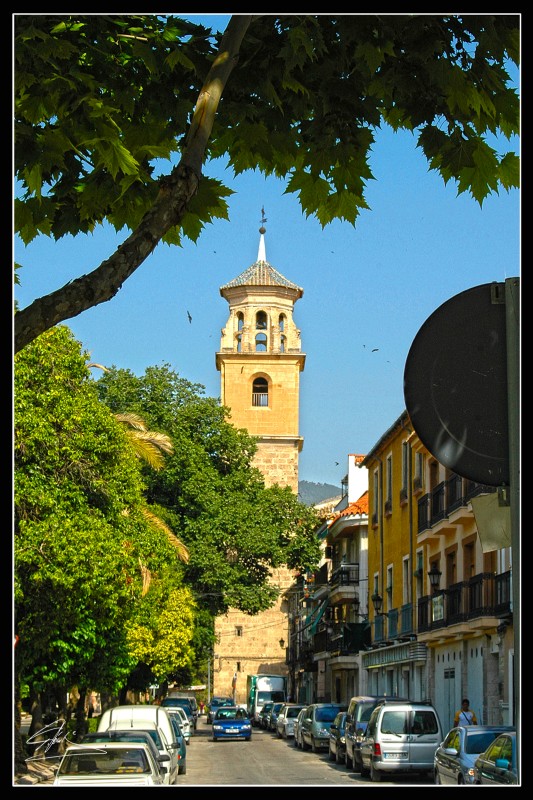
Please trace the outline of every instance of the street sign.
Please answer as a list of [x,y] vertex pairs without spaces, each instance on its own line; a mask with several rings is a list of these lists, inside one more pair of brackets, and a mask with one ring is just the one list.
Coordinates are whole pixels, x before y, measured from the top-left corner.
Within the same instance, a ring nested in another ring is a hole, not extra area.
[[414,339],[407,358],[404,374],[404,395],[407,410],[416,433],[429,452],[442,464],[460,476],[490,486],[509,486],[508,390],[507,373],[505,283],[488,283],[467,290],[453,297],[438,308],[425,322]]

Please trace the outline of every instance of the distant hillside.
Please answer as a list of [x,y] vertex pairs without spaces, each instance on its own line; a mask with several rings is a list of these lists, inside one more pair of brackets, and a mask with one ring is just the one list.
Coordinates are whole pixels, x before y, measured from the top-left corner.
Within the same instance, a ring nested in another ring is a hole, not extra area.
[[322,501],[341,495],[341,487],[323,483],[315,483],[303,480],[298,482],[299,496],[299,500],[306,505],[311,506]]

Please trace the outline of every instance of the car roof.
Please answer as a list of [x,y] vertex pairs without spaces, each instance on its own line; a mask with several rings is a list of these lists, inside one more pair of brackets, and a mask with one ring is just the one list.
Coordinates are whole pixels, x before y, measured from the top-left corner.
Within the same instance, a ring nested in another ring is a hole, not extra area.
[[[142,749],[150,752],[150,746],[143,742],[112,741],[114,742],[98,742],[98,749],[124,749],[129,750],[133,748],[136,749]],[[77,752],[87,754],[88,750],[87,745],[81,744],[72,744],[67,746],[65,753],[70,755]]]

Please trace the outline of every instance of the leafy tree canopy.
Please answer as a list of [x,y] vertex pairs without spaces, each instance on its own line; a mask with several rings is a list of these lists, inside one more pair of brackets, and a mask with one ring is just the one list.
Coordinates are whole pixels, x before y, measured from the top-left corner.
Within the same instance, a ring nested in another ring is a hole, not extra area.
[[[15,358],[15,480],[14,495],[15,517],[15,621],[19,642],[16,650],[18,675],[38,692],[46,685],[69,687],[73,684],[114,691],[122,685],[137,662],[137,651],[128,635],[133,624],[142,625],[145,604],[152,607],[149,582],[159,589],[164,576],[165,593],[179,603],[182,562],[173,545],[146,517],[145,487],[139,461],[122,425],[100,400],[79,346],[68,329],[61,325],[43,334]],[[178,641],[173,633],[174,669],[188,660],[192,627],[183,616]],[[160,648],[167,653],[151,653],[157,664],[168,663],[170,646],[162,632]],[[168,628],[162,609],[158,620]]]
[[[287,180],[287,191],[296,195],[306,216],[314,215],[323,226],[337,218],[355,224],[361,209],[366,209],[365,186],[373,177],[368,163],[376,129],[384,125],[412,131],[431,168],[482,204],[488,194],[519,186],[519,163],[514,149],[499,154],[494,148],[495,137],[510,139],[519,133],[519,99],[508,69],[519,64],[520,14],[233,15],[223,36],[170,15],[53,15],[15,14],[15,172],[21,194],[15,205],[16,229],[26,244],[40,234],[58,239],[66,234],[88,233],[106,220],[118,231],[133,231],[116,252],[94,270],[17,312],[15,322],[17,352],[47,328],[111,298],[160,242],[179,244],[184,236],[196,241],[207,222],[228,216],[226,200],[232,189],[203,174],[212,159],[223,159],[237,174],[252,169]],[[162,177],[165,163],[171,171]]]
[[97,382],[101,398],[117,412],[128,406],[144,418],[151,427],[164,431],[172,440],[173,452],[167,455],[163,469],[146,475],[147,498],[159,515],[188,547],[190,558],[183,568],[185,579],[199,599],[199,603],[218,615],[231,607],[253,614],[270,607],[278,593],[269,581],[272,570],[283,565],[300,572],[316,568],[320,555],[315,533],[318,522],[315,511],[300,503],[288,487],[265,487],[262,475],[251,463],[257,447],[254,439],[244,430],[235,428],[227,418],[228,411],[212,398],[203,397],[203,387],[184,380],[167,365],[148,368],[144,376],[138,377],[126,370],[109,369]]

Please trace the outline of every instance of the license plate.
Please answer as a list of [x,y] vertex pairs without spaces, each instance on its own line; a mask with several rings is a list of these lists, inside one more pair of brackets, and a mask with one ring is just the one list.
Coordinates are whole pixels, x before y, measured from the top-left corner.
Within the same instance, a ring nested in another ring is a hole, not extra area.
[[239,733],[239,730],[235,728],[229,728],[228,731],[228,733],[232,734],[236,734]]
[[408,756],[407,752],[403,752],[393,753],[387,752],[382,755],[384,755],[384,759],[389,760],[394,760],[396,761],[401,760],[405,760],[409,757]]

